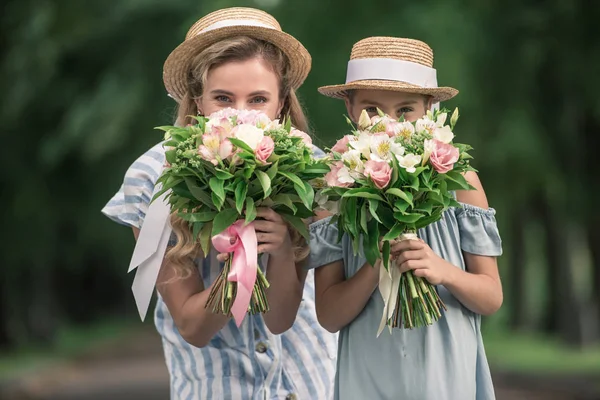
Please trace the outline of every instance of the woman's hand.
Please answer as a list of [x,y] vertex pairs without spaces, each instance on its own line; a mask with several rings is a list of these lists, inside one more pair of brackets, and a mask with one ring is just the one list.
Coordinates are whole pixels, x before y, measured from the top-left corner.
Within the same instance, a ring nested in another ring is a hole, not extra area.
[[401,272],[413,270],[415,276],[424,278],[433,285],[442,285],[447,281],[447,277],[454,271],[455,267],[451,264],[439,256],[422,240],[404,240],[392,242],[391,251],[392,256]]

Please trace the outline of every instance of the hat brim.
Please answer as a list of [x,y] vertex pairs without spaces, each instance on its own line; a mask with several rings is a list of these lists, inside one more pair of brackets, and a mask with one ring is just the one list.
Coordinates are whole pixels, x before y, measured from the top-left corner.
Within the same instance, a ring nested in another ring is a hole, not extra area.
[[458,90],[450,87],[424,88],[403,82],[384,80],[362,80],[340,85],[331,85],[318,88],[319,93],[332,98],[343,99],[347,97],[347,91],[352,90],[380,90],[404,92],[431,96],[435,102],[439,102],[448,100],[456,96],[459,92]]
[[279,30],[256,26],[247,26],[237,25],[215,29],[198,35],[185,41],[172,51],[166,60],[163,69],[163,79],[165,87],[170,96],[179,102],[183,99],[187,90],[187,82],[190,65],[194,57],[211,45],[224,39],[239,36],[247,36],[271,43],[280,49],[288,57],[290,66],[288,77],[290,86],[295,89],[301,86],[310,72],[312,59],[306,48],[296,39],[292,36]]

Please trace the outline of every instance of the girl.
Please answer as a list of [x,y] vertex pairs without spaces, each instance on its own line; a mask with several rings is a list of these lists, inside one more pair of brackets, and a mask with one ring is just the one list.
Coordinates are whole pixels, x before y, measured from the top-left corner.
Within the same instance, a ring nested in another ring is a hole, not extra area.
[[[347,235],[338,243],[338,229],[326,218],[311,225],[311,268],[318,268],[315,273],[317,314],[320,323],[331,332],[340,331],[335,398],[343,400],[379,399],[428,400],[494,400],[494,392],[480,330],[481,316],[495,313],[502,303],[502,291],[495,257],[501,255],[501,244],[495,220],[495,211],[489,207],[483,189],[476,173],[468,173],[467,180],[478,190],[456,193],[458,201],[463,203],[461,208],[447,210],[441,220],[419,231],[420,240],[396,241],[392,244],[392,257],[401,272],[413,271],[438,287],[439,294],[448,309],[440,320],[430,326],[413,330],[394,329],[393,333],[376,337],[384,303],[376,291],[380,265],[370,266],[362,254],[355,256]],[[458,92],[451,88],[438,88],[432,64],[433,54],[429,46],[419,41],[393,38],[367,38],[354,45],[351,58],[362,61],[349,63],[347,84],[319,88],[320,92],[329,96],[345,99],[349,115],[356,121],[363,108],[374,117],[378,108],[397,119],[403,114],[408,121],[415,121],[437,102],[453,97]]]
[[[272,285],[267,294],[272,310],[264,315],[247,315],[239,329],[231,318],[211,313],[205,306],[212,284],[222,268],[212,251],[208,256],[198,255],[198,246],[192,241],[186,224],[172,215],[171,221],[176,240],[172,240],[157,280],[159,297],[155,312],[156,327],[162,338],[171,384],[171,399],[327,399],[332,397],[336,337],[321,328],[317,322],[314,310],[314,288],[302,265],[308,253],[308,245],[298,234],[291,232],[278,214],[269,209],[262,209],[257,213],[263,220],[255,222],[260,252],[268,253],[267,278]],[[176,123],[181,126],[192,122],[190,115],[207,115],[228,107],[263,111],[272,119],[289,115],[295,128],[307,131],[307,122],[295,94],[310,70],[310,55],[296,39],[283,32],[275,18],[261,11],[244,8],[233,8],[216,11],[197,21],[190,29],[184,42],[172,52],[164,65],[164,80],[166,89],[179,105]],[[116,222],[131,226],[137,240],[158,177],[165,160],[163,146],[159,144],[138,159],[127,172],[122,188],[102,211]]]

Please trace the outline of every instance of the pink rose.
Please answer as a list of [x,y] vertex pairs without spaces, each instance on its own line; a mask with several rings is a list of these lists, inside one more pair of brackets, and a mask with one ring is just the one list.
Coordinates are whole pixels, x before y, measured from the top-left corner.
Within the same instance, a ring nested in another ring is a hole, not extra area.
[[273,152],[274,148],[274,142],[271,137],[265,135],[256,148],[255,153],[256,159],[265,164],[267,163],[267,159],[270,157]]
[[391,178],[392,174],[392,170],[388,163],[384,161],[378,161],[370,160],[365,163],[364,175],[370,177],[373,182],[378,189],[383,189],[389,185]]
[[311,147],[312,145],[312,138],[306,133],[302,131],[292,128],[290,134],[290,136],[298,137],[302,138],[302,140],[305,144],[306,146]]
[[348,151],[350,139],[354,137],[351,135],[346,135],[339,140],[338,140],[336,144],[332,147],[331,151],[336,152],[342,154]]
[[266,127],[271,121],[269,117],[261,111],[255,110],[240,110],[237,116],[237,124],[249,124],[258,126],[262,128]]
[[328,186],[333,187],[349,187],[353,182],[349,179],[343,179],[345,182],[340,181],[340,172],[344,171],[348,172],[345,166],[342,161],[339,161],[330,167],[330,172],[326,174],[324,178]]
[[454,164],[458,161],[459,157],[459,149],[450,144],[446,144],[438,140],[433,139],[434,145],[431,153],[429,159],[433,167],[438,173],[442,174],[447,172],[453,169]]

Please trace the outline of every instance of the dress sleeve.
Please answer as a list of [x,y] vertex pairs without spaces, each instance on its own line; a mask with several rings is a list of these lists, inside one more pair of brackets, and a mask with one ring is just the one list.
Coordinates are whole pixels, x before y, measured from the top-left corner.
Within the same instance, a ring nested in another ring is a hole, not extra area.
[[162,171],[165,159],[165,154],[161,143],[159,143],[136,160],[129,168],[125,174],[124,180],[119,190],[102,209],[102,213],[112,220],[120,224],[136,228],[141,228],[154,191],[155,184]]
[[494,208],[484,209],[469,204],[461,203],[462,207],[456,209],[456,216],[459,229],[461,247],[463,251],[476,255],[489,256],[500,256],[502,253],[502,243],[495,217],[496,212]]
[[338,229],[337,224],[330,224],[331,217],[328,217],[311,224],[309,227],[310,237],[310,254],[307,268],[312,269],[320,267],[331,263],[343,259],[342,243],[338,239]]

